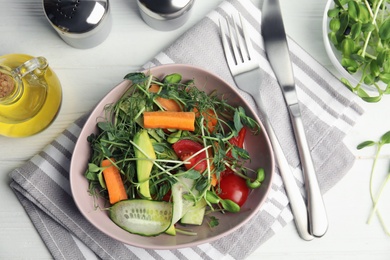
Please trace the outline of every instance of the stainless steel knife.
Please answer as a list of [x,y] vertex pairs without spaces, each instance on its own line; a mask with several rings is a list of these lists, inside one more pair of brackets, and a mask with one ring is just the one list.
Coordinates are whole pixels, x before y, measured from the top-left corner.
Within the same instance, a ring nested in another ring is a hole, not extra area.
[[262,10],[262,23],[261,27],[265,50],[269,61],[281,88],[288,108],[298,149],[300,159],[305,180],[305,187],[307,199],[309,226],[309,233],[316,237],[321,237],[326,233],[328,226],[328,221],[326,211],[321,192],[319,187],[315,170],[302,122],[301,113],[297,96],[293,72],[287,40],[280,8],[279,0],[264,0]]

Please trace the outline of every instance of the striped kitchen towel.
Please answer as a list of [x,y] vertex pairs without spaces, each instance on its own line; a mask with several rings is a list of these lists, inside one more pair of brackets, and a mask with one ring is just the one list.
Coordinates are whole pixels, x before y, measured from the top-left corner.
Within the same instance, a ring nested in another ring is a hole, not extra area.
[[[234,259],[244,259],[280,229],[293,219],[284,190],[282,181],[279,175],[275,174],[271,191],[264,205],[251,221],[233,233],[214,242],[176,250],[147,250],[126,245],[110,238],[93,227],[79,212],[71,196],[69,184],[69,166],[73,149],[86,117],[83,117],[74,123],[41,152],[21,167],[11,172],[12,187],[54,258],[59,259]],[[353,164],[355,158],[343,143],[343,139],[363,112],[361,101],[344,87],[341,83],[294,42],[289,40],[299,97],[308,139],[323,194],[338,182]],[[218,22],[220,18],[230,14],[239,12],[248,23],[254,45],[259,57],[263,74],[263,82],[262,91],[273,126],[286,154],[298,183],[303,187],[303,180],[289,118],[281,92],[273,73],[265,57],[260,30],[261,12],[248,0],[226,0],[168,48],[160,53],[143,67],[145,68],[168,63],[184,63],[198,66],[215,73],[233,85],[234,83],[226,63],[219,35]],[[243,93],[244,98],[251,99]]]

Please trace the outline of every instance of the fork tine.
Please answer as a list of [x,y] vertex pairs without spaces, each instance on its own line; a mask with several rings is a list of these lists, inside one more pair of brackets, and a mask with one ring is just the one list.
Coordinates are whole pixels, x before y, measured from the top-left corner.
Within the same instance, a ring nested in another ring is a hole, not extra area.
[[[232,48],[233,52],[236,62],[236,64],[239,64],[243,62],[242,58],[241,57],[240,52],[237,47],[236,38],[239,39],[239,34],[238,36],[236,32],[238,31],[233,15],[232,15],[229,20],[229,17],[226,17],[230,38],[231,46],[231,50]],[[233,24],[235,28],[234,33],[231,23]]]
[[[239,22],[243,30],[244,35],[244,39],[241,36],[240,32],[239,32],[237,24],[238,22],[234,22],[235,33],[238,40],[239,47],[243,61],[245,62],[249,60],[249,55],[247,49],[247,43],[246,45],[247,38],[245,38],[245,36],[248,37],[248,35],[245,35],[246,31],[244,31],[244,25],[241,14],[239,12]],[[233,15],[232,18],[234,19]],[[244,41],[242,41],[245,40],[245,44]]]
[[254,51],[253,46],[251,40],[249,36],[249,32],[245,22],[242,18],[241,14],[240,16],[240,20],[243,33],[244,39],[245,45],[246,43],[247,56],[249,60],[253,59],[252,54],[253,56]]
[[235,63],[235,61],[233,57],[233,53],[231,51],[230,45],[229,45],[224,27],[221,22],[221,18],[219,21],[219,24],[222,41],[223,46],[225,54],[225,57],[229,66],[230,67],[232,68]]

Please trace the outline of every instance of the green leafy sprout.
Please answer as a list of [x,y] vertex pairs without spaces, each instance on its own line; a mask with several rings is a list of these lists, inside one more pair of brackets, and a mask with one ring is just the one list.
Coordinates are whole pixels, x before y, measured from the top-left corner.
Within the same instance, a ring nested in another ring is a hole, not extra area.
[[382,148],[385,145],[390,144],[390,130],[380,137],[379,141],[372,141],[370,140],[363,142],[357,146],[357,149],[362,149],[366,147],[375,146],[377,147],[373,163],[371,170],[370,179],[370,193],[371,199],[373,203],[373,207],[370,215],[368,219],[367,223],[370,224],[375,214],[376,213],[383,228],[386,234],[390,236],[390,232],[386,225],[386,224],[378,208],[381,197],[386,186],[390,179],[390,169],[385,179],[379,189],[378,193],[375,194],[373,185],[376,165]]
[[[330,19],[329,26],[330,31],[328,35],[331,42],[337,50],[341,52],[342,57],[341,64],[350,74],[361,73],[361,78],[357,85],[353,86],[347,79],[341,78],[342,83],[366,102],[379,102],[384,95],[390,93],[390,31],[389,0],[334,0],[335,6],[326,13]],[[363,88],[363,84],[373,87],[373,91],[376,95],[369,95],[367,91]]]

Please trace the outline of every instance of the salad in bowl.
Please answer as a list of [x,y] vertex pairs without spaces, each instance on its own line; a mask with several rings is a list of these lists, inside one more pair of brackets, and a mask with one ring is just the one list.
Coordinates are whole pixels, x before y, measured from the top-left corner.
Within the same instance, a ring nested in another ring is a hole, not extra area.
[[114,238],[125,243],[146,248],[161,249],[184,247],[215,240],[232,232],[247,222],[260,208],[270,188],[274,167],[273,156],[267,136],[261,123],[250,107],[235,90],[218,77],[201,69],[187,65],[167,65],[140,72],[131,73],[125,76],[125,81],[112,90],[98,105],[89,117],[76,145],[71,164],[71,187],[76,204],[85,217],[99,229]]

